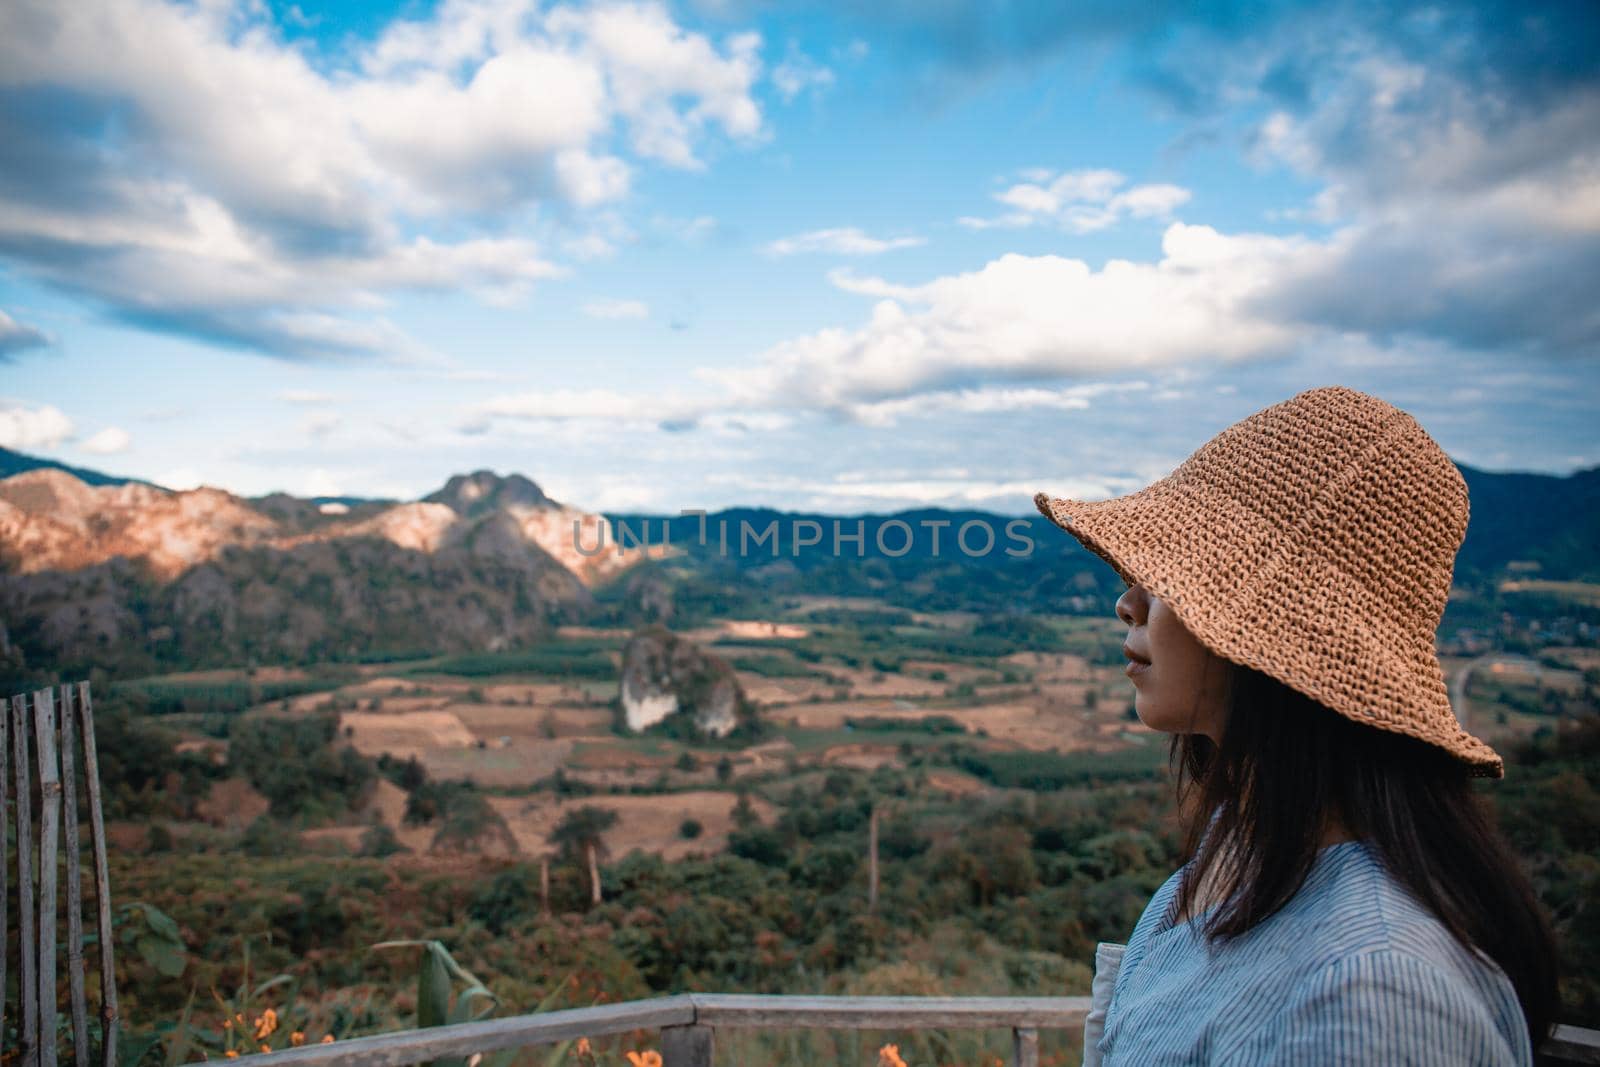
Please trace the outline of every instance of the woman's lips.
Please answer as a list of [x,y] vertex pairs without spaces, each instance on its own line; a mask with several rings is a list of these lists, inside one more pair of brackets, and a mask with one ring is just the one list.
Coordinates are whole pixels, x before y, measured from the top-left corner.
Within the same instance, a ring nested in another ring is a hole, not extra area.
[[1147,670],[1150,666],[1150,661],[1140,656],[1125,644],[1122,650],[1129,662],[1125,668],[1125,672],[1130,678],[1135,677]]

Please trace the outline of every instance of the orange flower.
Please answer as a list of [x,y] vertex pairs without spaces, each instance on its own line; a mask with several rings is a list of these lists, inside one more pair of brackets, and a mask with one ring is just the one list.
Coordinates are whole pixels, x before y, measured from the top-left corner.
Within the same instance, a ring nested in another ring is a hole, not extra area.
[[897,1044],[887,1044],[879,1049],[879,1067],[907,1067],[906,1062],[900,1057]]
[[255,1037],[259,1042],[276,1030],[278,1023],[278,1017],[274,1009],[268,1008],[255,1021]]
[[293,1031],[290,1036],[291,1045],[297,1047],[303,1045],[305,1036],[303,1032],[299,1031]]
[[321,1039],[320,1043],[333,1043],[335,1040],[334,1036],[331,1034],[325,1034]]
[[230,1059],[239,1058],[239,1053],[234,1050],[227,1050],[226,1054],[226,1058]]
[[659,1052],[652,1050],[647,1050],[640,1052],[630,1050],[625,1053],[632,1067],[662,1067],[662,1058]]
[[580,1055],[586,1055],[591,1052],[589,1040],[585,1037],[579,1037],[576,1047],[576,1052]]
[[263,1053],[272,1052],[271,1046],[265,1043],[261,1043],[259,1047],[259,1051]]

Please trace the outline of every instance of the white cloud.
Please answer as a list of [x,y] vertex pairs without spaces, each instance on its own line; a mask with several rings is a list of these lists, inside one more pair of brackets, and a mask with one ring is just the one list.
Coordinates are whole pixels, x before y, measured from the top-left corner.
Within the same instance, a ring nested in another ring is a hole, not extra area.
[[181,467],[169,469],[154,479],[155,484],[176,491],[184,491],[198,488],[207,483],[206,478],[194,467]]
[[[688,169],[704,168],[693,152],[692,141],[712,122],[734,137],[756,141],[764,135],[759,109],[748,92],[760,73],[760,35],[746,31],[725,39],[726,54],[720,53],[704,36],[685,32],[674,24],[663,6],[652,3],[602,5],[588,8],[556,7],[543,20],[547,32],[567,49],[599,67],[606,75],[610,106],[627,119],[633,148],[641,156]],[[680,95],[694,98],[694,106],[681,111],[674,102]]]
[[816,62],[792,46],[787,56],[772,72],[772,82],[785,102],[791,102],[808,88],[819,94],[835,84],[835,76],[832,70]]
[[698,146],[714,133],[757,143],[767,134],[751,91],[760,74],[759,36],[737,33],[718,43],[677,26],[658,2],[549,8],[521,0],[447,0],[421,21],[399,21],[353,54],[355,69],[328,71],[278,33],[266,8],[244,0],[181,5],[149,0],[87,0],[64,7],[42,0],[0,4],[0,98],[18,109],[40,91],[69,91],[110,131],[90,149],[72,124],[30,126],[3,159],[29,163],[0,207],[0,251],[40,277],[89,295],[137,323],[292,358],[415,353],[418,347],[372,312],[393,290],[471,291],[497,304],[520,298],[537,282],[564,275],[521,230],[541,204],[582,212],[620,200],[630,189],[633,164],[612,149],[620,134],[638,159],[699,170]]
[[467,429],[487,433],[498,419],[553,421],[580,419],[726,432],[772,431],[785,428],[799,415],[827,413],[873,427],[944,415],[979,415],[1042,410],[1081,411],[1109,392],[1150,388],[1148,382],[1129,377],[1145,370],[1169,373],[1194,365],[1286,356],[1330,332],[1319,319],[1293,314],[1284,299],[1298,284],[1337,263],[1357,234],[1342,230],[1325,240],[1223,232],[1175,222],[1163,234],[1161,259],[1145,262],[1113,260],[1096,270],[1080,259],[1006,254],[975,270],[908,285],[836,269],[828,277],[839,289],[874,299],[867,322],[853,328],[831,327],[783,341],[744,365],[699,368],[694,374],[703,389],[695,394],[635,394],[613,390],[557,390],[498,397],[474,408]]
[[696,419],[706,411],[706,405],[667,395],[626,394],[604,389],[572,390],[565,389],[500,396],[474,408],[475,416],[499,416],[517,419],[562,421],[580,419],[657,422]]
[[[665,486],[658,485],[629,484],[617,479],[585,480],[568,480],[558,477],[552,478],[541,477],[538,481],[552,499],[573,504],[591,512],[673,512],[678,506]],[[652,544],[660,544],[660,534],[651,529]]]
[[1257,128],[1256,153],[1261,161],[1281,163],[1325,183],[1303,214],[1321,222],[1345,224],[1327,254],[1281,282],[1272,313],[1315,321],[1382,340],[1405,337],[1442,340],[1459,349],[1590,357],[1600,342],[1600,307],[1591,294],[1600,259],[1600,89],[1584,84],[1534,105],[1503,93],[1512,86],[1470,84],[1471,75],[1455,75],[1379,53],[1351,66],[1309,112],[1272,112]]
[[582,306],[583,313],[592,318],[613,320],[618,319],[638,319],[647,318],[649,314],[648,306],[643,301],[619,299],[605,299],[588,302]]
[[48,405],[37,408],[28,408],[14,402],[0,402],[0,447],[12,449],[51,448],[72,437],[75,431],[72,421],[56,407]]
[[853,227],[818,230],[771,242],[766,248],[767,253],[780,256],[812,252],[820,252],[848,255],[874,255],[902,248],[921,246],[926,243],[924,238],[912,236],[892,238],[874,238]]
[[835,47],[832,52],[835,57],[853,62],[859,62],[865,59],[871,51],[868,42],[856,37],[843,46]]
[[905,418],[920,418],[938,414],[994,414],[1046,409],[1066,411],[1088,409],[1095,398],[1111,392],[1139,391],[1148,388],[1148,383],[1140,381],[1113,383],[1099,382],[1052,388],[1036,387],[1001,387],[993,386],[924,392],[900,398],[852,405],[846,411],[856,421],[873,426],[890,426]]
[[34,327],[18,321],[0,309],[0,362],[5,362],[24,350],[48,345],[51,339],[42,331]]
[[774,346],[752,367],[706,369],[700,377],[725,389],[731,406],[822,409],[848,412],[857,406],[984,382],[1056,379],[1128,372],[1195,361],[1247,359],[1284,353],[1305,336],[1307,328],[1263,314],[1255,305],[1290,267],[1303,268],[1326,250],[1307,240],[1256,235],[1225,235],[1207,227],[1172,224],[1163,236],[1163,259],[1149,264],[1113,259],[1097,272],[1082,261],[1055,256],[1005,255],[972,272],[942,277],[922,285],[901,285],[835,270],[829,278],[843,290],[879,298],[866,325],[853,329],[828,328]]
[[1172,184],[1143,184],[1124,189],[1127,178],[1114,170],[1094,169],[1056,173],[1044,168],[1028,168],[1018,174],[1024,181],[1011,185],[994,195],[994,199],[1014,210],[1004,215],[988,218],[966,216],[957,221],[969,229],[1009,228],[1052,224],[1071,232],[1086,233],[1107,228],[1126,218],[1170,219],[1172,212],[1192,198],[1188,190]]
[[586,261],[602,259],[613,255],[616,250],[614,245],[604,237],[596,234],[589,234],[569,240],[563,244],[568,253],[577,259]]
[[[784,500],[784,506],[795,510],[857,514],[866,511],[887,511],[923,507],[1023,509],[1038,490],[1079,499],[1101,499],[1138,489],[1143,483],[1134,478],[1088,474],[1063,481],[1056,476],[1027,479],[984,479],[964,470],[919,477],[900,478],[868,472],[845,472],[827,480],[795,476],[755,477],[744,475],[731,479],[742,499],[759,494]],[[980,533],[971,533],[969,542],[975,546],[983,542]],[[1004,543],[1004,530],[994,529],[996,540]],[[955,530],[945,530],[943,540],[954,539]]]
[[294,389],[281,391],[278,395],[278,399],[288,403],[299,405],[321,405],[331,403],[336,399],[332,394],[313,390]]
[[478,436],[493,432],[497,419],[525,423],[593,422],[672,432],[694,430],[728,438],[753,433],[770,433],[788,428],[795,421],[791,414],[757,408],[743,409],[723,403],[711,395],[689,396],[678,393],[630,394],[604,389],[529,392],[498,397],[473,407],[457,428],[463,434]]
[[103,455],[115,454],[127,451],[131,445],[131,437],[126,431],[113,425],[98,432],[82,443],[81,448],[86,452]]
[[298,495],[304,497],[343,496],[341,483],[336,476],[324,469],[317,468],[305,473],[301,480]]
[[663,215],[655,215],[652,220],[652,226],[659,231],[686,242],[694,242],[703,239],[717,229],[717,219],[708,215],[702,215],[691,218],[680,218]]

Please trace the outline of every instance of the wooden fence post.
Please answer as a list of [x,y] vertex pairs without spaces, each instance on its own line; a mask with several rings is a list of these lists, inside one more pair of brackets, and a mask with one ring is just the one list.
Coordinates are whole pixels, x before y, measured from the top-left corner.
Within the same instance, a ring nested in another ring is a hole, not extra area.
[[1038,1030],[1033,1027],[1015,1027],[1013,1031],[1013,1067],[1039,1067]]
[[38,1061],[41,1067],[57,1067],[56,1019],[57,877],[62,792],[56,743],[56,715],[53,689],[45,688],[33,694],[35,751],[40,787],[40,815],[37,972],[39,1027]]
[[15,781],[18,871],[20,986],[20,1060],[24,1067],[37,1067],[38,1057],[36,952],[38,945],[35,922],[31,797],[28,755],[26,694],[19,694],[10,700],[11,730],[11,755]]
[[8,954],[9,845],[6,830],[6,818],[8,809],[10,715],[7,703],[0,705],[0,1034],[4,1034],[5,1000]]
[[[20,1019],[16,1019],[17,1049],[6,1049],[6,1061],[25,1067],[56,1067],[58,1018],[57,965],[61,850],[66,850],[67,970],[75,1063],[87,1067],[90,1055],[85,988],[77,769],[77,743],[81,741],[98,891],[103,1067],[114,1067],[117,1061],[117,1018],[109,885],[89,684],[82,682],[23,693],[0,701],[0,993],[6,988],[9,933],[7,893],[11,863],[4,824],[15,809]],[[6,1004],[0,995],[0,1029],[4,1026]],[[38,799],[37,821],[34,816],[35,779]]]
[[81,681],[78,685],[79,699],[76,704],[78,726],[84,749],[85,788],[91,823],[91,838],[96,876],[97,900],[97,927],[100,964],[102,1043],[102,1067],[116,1067],[118,1022],[110,906],[110,894],[96,746],[89,684]]
[[714,1029],[698,1023],[663,1027],[660,1032],[663,1067],[712,1067],[714,1051]]
[[64,812],[64,843],[67,861],[67,907],[68,911],[67,966],[70,990],[75,1062],[80,1067],[88,1067],[90,1051],[88,1039],[83,945],[82,892],[74,723],[74,704],[86,682],[76,686],[64,685],[60,687],[60,707],[59,720]]

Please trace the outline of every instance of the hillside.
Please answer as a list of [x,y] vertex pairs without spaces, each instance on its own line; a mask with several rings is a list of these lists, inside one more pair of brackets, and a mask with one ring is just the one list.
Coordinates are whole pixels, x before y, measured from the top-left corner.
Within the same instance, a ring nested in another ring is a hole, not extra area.
[[593,609],[588,583],[601,581],[636,562],[636,552],[584,557],[573,546],[573,527],[593,529],[602,519],[511,483],[502,507],[457,509],[443,502],[369,503],[335,509],[280,495],[253,502],[210,487],[180,493],[136,483],[90,485],[60,468],[38,467],[0,481],[0,660],[11,671],[93,665],[131,667],[368,656],[383,653],[504,648],[533,642],[557,623],[582,619]]

